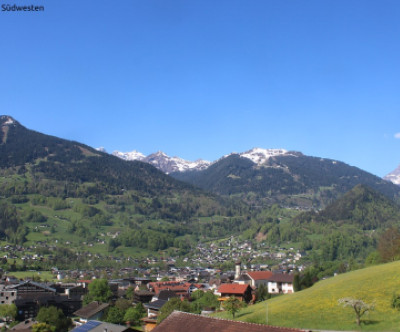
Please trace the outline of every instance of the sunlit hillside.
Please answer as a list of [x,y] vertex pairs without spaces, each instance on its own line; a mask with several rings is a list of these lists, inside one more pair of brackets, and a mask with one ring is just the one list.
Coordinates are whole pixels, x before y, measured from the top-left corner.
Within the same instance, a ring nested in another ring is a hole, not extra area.
[[[391,303],[393,293],[400,293],[400,261],[363,269],[340,275],[319,282],[309,289],[292,294],[282,296],[245,308],[236,315],[236,319],[250,322],[265,323],[272,325],[310,329],[349,330],[400,331],[400,311],[392,308]],[[344,308],[338,304],[338,300],[345,297],[361,299],[368,303],[375,303],[375,310],[362,318],[361,328],[356,326],[354,310],[348,307]],[[226,318],[232,318],[226,312],[220,315]]]

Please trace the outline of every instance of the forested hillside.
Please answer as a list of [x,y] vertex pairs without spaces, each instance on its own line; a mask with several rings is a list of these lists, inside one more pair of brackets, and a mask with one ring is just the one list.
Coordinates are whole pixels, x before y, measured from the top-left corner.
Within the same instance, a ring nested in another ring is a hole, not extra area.
[[174,247],[181,250],[186,250],[202,236],[217,237],[239,232],[248,222],[245,205],[221,198],[169,177],[149,164],[138,162],[127,162],[115,157],[95,150],[82,144],[38,133],[27,129],[10,117],[2,115],[0,126],[0,167],[0,238],[16,244],[33,243],[40,241],[60,244],[60,240],[74,244],[78,248],[82,247],[82,243],[90,243],[99,250],[111,252],[117,248],[136,248],[153,251]]
[[400,187],[362,170],[334,160],[306,156],[296,151],[286,155],[271,157],[263,164],[258,166],[251,161],[236,154],[223,158],[206,169],[202,171],[183,172],[170,174],[174,177],[215,193],[231,196],[237,196],[254,205],[277,203],[289,206],[305,208],[322,208],[359,184],[365,184],[392,199],[398,200],[400,196]]
[[[295,152],[289,156],[273,157],[257,168],[251,160],[234,155],[222,159],[202,173],[191,173],[197,184],[221,193],[223,197],[193,187],[162,173],[149,164],[125,161],[76,142],[69,141],[28,130],[10,117],[2,116],[0,124],[0,242],[32,247],[53,258],[49,265],[68,266],[77,252],[82,262],[74,260],[74,265],[85,264],[94,255],[105,263],[107,255],[127,256],[161,254],[188,254],[197,244],[232,236],[267,251],[274,246],[295,247],[307,252],[306,261],[315,263],[323,271],[336,268],[340,262],[348,266],[351,260],[361,262],[376,250],[378,238],[388,227],[399,227],[400,215],[399,208],[395,201],[399,188],[358,169],[332,160],[307,157]],[[304,212],[297,207],[326,206],[324,209]],[[370,182],[371,188],[358,183]],[[342,196],[348,187],[349,192]]]

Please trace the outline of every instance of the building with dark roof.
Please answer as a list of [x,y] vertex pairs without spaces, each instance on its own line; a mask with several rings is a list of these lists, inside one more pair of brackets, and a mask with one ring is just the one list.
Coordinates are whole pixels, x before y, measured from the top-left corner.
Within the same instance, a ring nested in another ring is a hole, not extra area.
[[95,320],[100,319],[104,312],[109,306],[109,304],[107,303],[103,303],[96,301],[94,301],[74,312],[74,315],[78,316],[81,323],[86,323],[90,320]]
[[293,293],[294,291],[293,285],[294,279],[294,275],[281,273],[274,273],[268,280],[268,292],[272,294],[282,293],[286,294],[287,293]]

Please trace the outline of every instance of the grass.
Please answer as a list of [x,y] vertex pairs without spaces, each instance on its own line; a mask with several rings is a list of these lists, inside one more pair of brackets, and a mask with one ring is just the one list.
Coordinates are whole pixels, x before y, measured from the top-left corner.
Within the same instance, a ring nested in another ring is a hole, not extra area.
[[19,271],[17,272],[9,272],[8,275],[10,275],[14,276],[19,279],[31,278],[38,277],[43,281],[47,280],[48,281],[54,281],[57,279],[55,274],[54,276],[51,271]]
[[[242,309],[236,316],[236,320],[265,324],[267,319],[267,307],[268,309],[268,324],[272,325],[306,329],[347,330],[400,331],[400,312],[390,306],[393,293],[400,293],[400,279],[398,271],[400,270],[400,262],[395,262],[363,269],[344,274],[319,282],[309,289],[299,292],[282,296]],[[338,299],[348,297],[361,299],[368,303],[375,303],[375,310],[362,317],[362,323],[359,328],[355,322],[355,315],[353,309],[347,307],[345,308],[338,305]],[[223,312],[217,315],[231,320],[229,313]]]

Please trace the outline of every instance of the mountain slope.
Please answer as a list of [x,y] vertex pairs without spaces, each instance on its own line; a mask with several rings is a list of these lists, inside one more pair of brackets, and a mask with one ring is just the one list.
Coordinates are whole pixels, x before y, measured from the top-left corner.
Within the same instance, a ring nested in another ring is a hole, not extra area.
[[296,220],[301,221],[312,221],[321,223],[326,222],[333,222],[337,225],[346,224],[354,224],[365,230],[381,228],[385,228],[398,223],[400,219],[400,206],[396,204],[391,200],[382,194],[363,185],[358,185],[351,190],[319,212],[308,212],[297,215]]
[[400,188],[380,178],[362,170],[334,160],[306,156],[296,151],[270,157],[260,164],[256,164],[249,159],[237,154],[230,155],[214,163],[205,170],[170,174],[174,177],[215,193],[226,195],[238,195],[247,200],[250,193],[252,199],[259,203],[265,201],[305,207],[319,207],[324,206],[352,188],[358,184],[365,184],[393,199],[400,196]]
[[[130,254],[135,253],[138,248],[152,252],[173,247],[186,250],[206,232],[211,237],[237,233],[247,222],[228,201],[170,177],[149,164],[138,161],[125,161],[113,156],[93,149],[83,144],[43,134],[27,129],[9,116],[0,116],[0,239],[16,244],[41,242],[55,247],[64,246],[78,251],[89,250],[111,252],[117,248]],[[231,222],[227,222],[225,217],[228,212],[236,218],[230,218]],[[66,262],[58,263],[60,266],[73,263],[70,259]]]
[[23,171],[29,164],[33,173],[39,173],[50,179],[75,183],[90,182],[94,183],[99,182],[106,184],[103,188],[106,192],[120,192],[124,189],[133,189],[147,194],[159,191],[165,192],[171,189],[186,189],[190,187],[169,177],[149,164],[135,161],[131,162],[125,162],[117,158],[98,151],[81,143],[70,141],[28,130],[15,120],[8,116],[0,116],[0,123],[0,157],[0,168],[19,167]]
[[[400,268],[400,261],[391,263],[375,266],[339,275],[319,282],[310,288],[293,294],[283,295],[241,310],[237,315],[237,320],[258,323],[266,323],[267,316],[269,325],[307,329],[334,330],[358,330],[355,320],[354,310],[350,308],[344,308],[338,305],[338,300],[347,297],[361,299],[368,303],[375,303],[375,310],[362,318],[362,330],[381,331],[400,331],[398,322],[399,312],[390,306],[393,293],[399,293],[400,287],[400,280],[397,273]],[[219,316],[226,318],[230,318],[226,312],[222,312]]]

